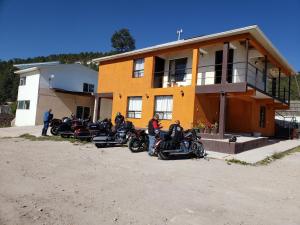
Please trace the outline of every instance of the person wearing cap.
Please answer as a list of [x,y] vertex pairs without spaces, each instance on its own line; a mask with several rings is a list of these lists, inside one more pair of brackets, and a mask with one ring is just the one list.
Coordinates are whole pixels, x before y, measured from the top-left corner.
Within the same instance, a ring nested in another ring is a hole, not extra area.
[[149,140],[148,153],[151,157],[153,154],[153,149],[155,141],[155,135],[159,132],[162,127],[159,123],[159,115],[157,114],[155,114],[152,119],[148,122],[148,134]]

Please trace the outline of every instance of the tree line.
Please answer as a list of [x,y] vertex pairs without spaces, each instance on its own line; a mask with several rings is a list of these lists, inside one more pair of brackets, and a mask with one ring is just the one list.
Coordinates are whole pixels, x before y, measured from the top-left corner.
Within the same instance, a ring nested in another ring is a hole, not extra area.
[[112,35],[111,40],[112,50],[108,52],[83,52],[76,54],[54,54],[47,56],[41,56],[23,59],[19,58],[15,58],[10,60],[4,61],[0,60],[0,105],[6,102],[12,102],[16,101],[19,83],[19,76],[13,72],[17,69],[13,66],[16,64],[37,63],[43,62],[58,61],[64,64],[68,64],[76,62],[79,62],[84,65],[88,66],[94,70],[98,70],[97,65],[91,63],[87,64],[93,59],[103,57],[115,54],[133,50],[135,49],[135,40],[130,33],[128,29],[124,28],[117,31]]

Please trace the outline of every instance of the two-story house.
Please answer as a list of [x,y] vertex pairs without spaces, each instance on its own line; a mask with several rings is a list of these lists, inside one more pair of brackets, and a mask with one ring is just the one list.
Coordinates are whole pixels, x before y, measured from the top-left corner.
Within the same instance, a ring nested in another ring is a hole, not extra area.
[[[180,40],[164,44],[115,55],[96,59],[93,61],[99,63],[99,74],[97,96],[97,109],[102,107],[99,101],[106,98],[112,99],[112,115],[119,111],[123,114],[138,127],[146,127],[153,114],[158,113],[163,125],[165,129],[175,120],[179,119],[184,128],[190,128],[200,123],[219,123],[217,137],[223,138],[225,132],[236,133],[249,133],[258,132],[265,136],[274,136],[275,124],[275,109],[288,109],[290,98],[290,79],[296,72],[257,26],[251,26],[242,28],[219,33],[201,36],[184,40]],[[100,110],[95,110],[98,115]],[[280,82],[285,78],[285,82]]]
[[19,85],[15,123],[16,126],[29,126],[43,124],[43,113],[47,110],[51,108],[55,118],[61,118],[73,114],[78,118],[87,118],[93,115],[94,101],[93,93],[97,90],[97,72],[81,64],[61,64],[58,62],[48,62],[44,63],[36,63],[15,65],[19,70],[14,72],[20,76],[20,81]]

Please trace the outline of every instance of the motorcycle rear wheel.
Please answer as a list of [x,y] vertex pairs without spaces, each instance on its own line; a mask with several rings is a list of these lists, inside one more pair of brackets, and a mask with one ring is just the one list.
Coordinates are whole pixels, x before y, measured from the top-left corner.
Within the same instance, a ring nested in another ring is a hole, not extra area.
[[128,146],[131,152],[135,153],[143,151],[141,144],[139,139],[135,138],[131,138],[133,139],[129,139],[131,140],[129,141]]
[[51,127],[50,131],[52,135],[57,136],[58,134],[58,127],[56,126],[52,126],[54,127]]

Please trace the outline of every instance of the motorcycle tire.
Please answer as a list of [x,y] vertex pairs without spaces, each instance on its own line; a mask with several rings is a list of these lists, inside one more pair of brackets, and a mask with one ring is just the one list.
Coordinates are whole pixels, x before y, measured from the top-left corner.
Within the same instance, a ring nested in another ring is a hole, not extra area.
[[197,142],[193,142],[191,148],[193,152],[197,158],[203,158],[206,154],[206,152],[202,143]]
[[136,138],[131,138],[128,144],[128,146],[129,148],[132,153],[135,153],[143,151],[143,149],[141,145],[140,140]]
[[58,127],[56,126],[52,126],[54,127],[51,127],[50,131],[52,135],[57,136],[58,134]]
[[162,160],[169,160],[169,155],[160,151],[158,153],[158,158]]

